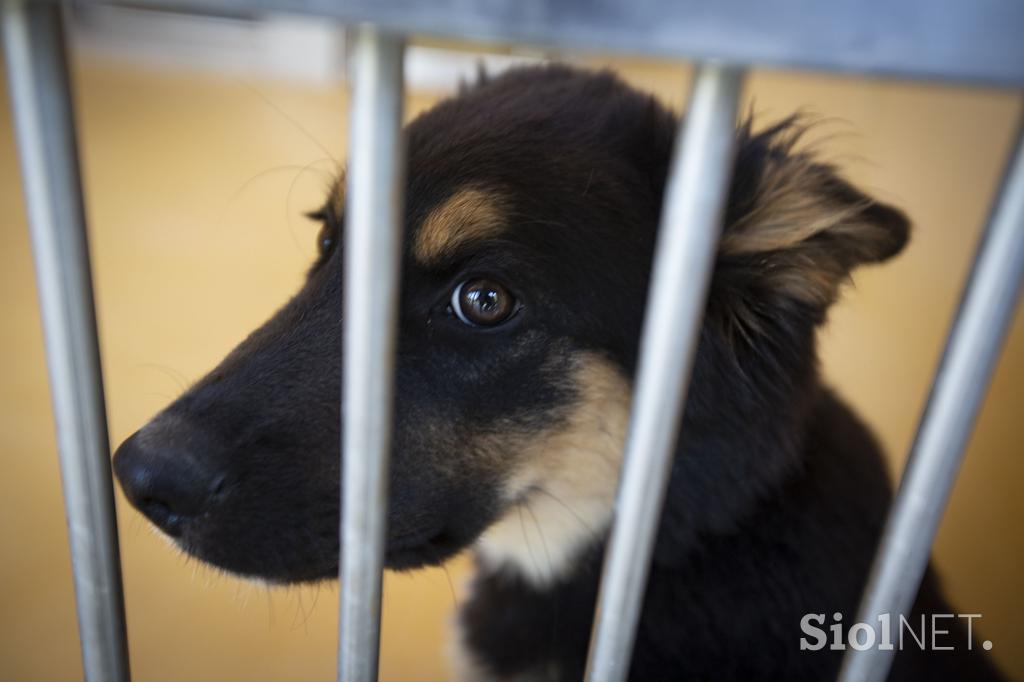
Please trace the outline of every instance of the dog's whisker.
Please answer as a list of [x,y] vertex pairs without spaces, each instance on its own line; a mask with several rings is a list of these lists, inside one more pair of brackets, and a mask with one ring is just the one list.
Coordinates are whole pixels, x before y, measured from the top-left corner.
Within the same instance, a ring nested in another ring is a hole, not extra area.
[[296,589],[294,592],[296,603],[296,609],[292,624],[292,631],[301,627],[308,636],[308,629],[307,625],[309,620],[309,614],[305,607],[302,589]]
[[582,517],[578,512],[560,498],[542,486],[535,486],[533,490],[547,496],[560,505],[574,517],[591,535],[596,537],[598,534]]
[[182,372],[173,369],[172,367],[158,363],[139,363],[134,366],[141,369],[157,370],[173,381],[178,389],[183,393],[188,389],[190,383]]
[[[294,171],[305,172],[310,170],[321,173],[328,177],[334,177],[330,172],[318,170],[310,164],[281,164],[258,172],[247,179],[229,196],[221,212],[218,217],[216,224],[221,225],[227,212],[254,183],[269,176],[288,171]],[[317,161],[323,161],[327,159],[320,159]]]
[[276,622],[276,614],[273,601],[273,596],[269,584],[265,582],[261,584],[263,588],[262,593],[265,599],[267,609],[268,625],[268,629],[273,630]]
[[549,573],[553,573],[554,567],[544,534],[541,525],[538,520],[529,503],[528,499],[524,499],[523,505],[531,516],[537,529],[538,535],[547,560]]
[[[321,588],[321,582],[316,582],[314,585],[313,599],[308,612],[307,619],[311,618],[318,604]],[[302,625],[306,626],[305,621]]]
[[523,507],[522,500],[516,504],[519,517],[524,543],[527,549],[528,553],[536,571],[540,573],[542,569],[534,552],[532,544],[529,539],[523,515]]
[[337,164],[337,160],[325,146],[291,115],[273,101],[264,93],[255,86],[250,83],[242,81],[242,84],[287,121],[322,152],[333,161]]
[[285,219],[291,239],[298,250],[302,253],[306,253],[306,251],[299,242],[296,236],[294,226],[293,215],[291,211],[291,199],[298,182],[308,170],[313,169],[317,164],[327,160],[333,161],[333,159],[321,158],[312,161],[301,167],[296,173],[289,184],[285,199]]
[[444,572],[448,584],[452,599],[453,606],[457,612],[460,607],[456,592],[447,563],[445,563],[440,565]]
[[239,186],[227,200],[215,218],[215,225],[221,230],[226,224],[226,219],[229,212],[249,188],[257,181],[279,173],[295,171],[295,175],[290,182],[285,202],[286,221],[291,239],[296,249],[301,253],[306,253],[295,234],[293,216],[287,213],[290,206],[290,199],[295,183],[306,173],[312,171],[322,174],[327,180],[333,179],[334,175],[331,171],[316,169],[316,164],[332,160],[327,158],[320,158],[304,164],[283,164],[261,171],[250,177]]

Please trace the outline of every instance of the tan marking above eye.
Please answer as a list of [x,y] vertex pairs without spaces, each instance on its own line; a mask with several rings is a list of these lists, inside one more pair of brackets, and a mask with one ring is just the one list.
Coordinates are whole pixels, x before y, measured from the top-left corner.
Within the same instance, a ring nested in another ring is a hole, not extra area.
[[433,264],[459,247],[469,242],[496,236],[506,229],[507,224],[500,200],[497,196],[479,189],[464,189],[457,192],[432,211],[421,224],[413,245],[413,256],[424,265]]

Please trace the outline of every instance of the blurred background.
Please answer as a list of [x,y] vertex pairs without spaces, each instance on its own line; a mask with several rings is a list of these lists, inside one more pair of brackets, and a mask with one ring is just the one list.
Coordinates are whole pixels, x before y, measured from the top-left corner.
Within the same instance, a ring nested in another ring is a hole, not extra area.
[[[106,9],[77,14],[73,58],[77,113],[112,442],[115,446],[208,369],[296,290],[315,251],[315,227],[301,213],[317,207],[346,152],[345,34],[326,22],[192,18],[130,9]],[[900,472],[1022,105],[1021,96],[994,90],[756,70],[745,85],[745,101],[763,124],[802,109],[827,119],[816,132],[826,153],[857,185],[907,211],[916,225],[911,247],[890,265],[858,271],[821,335],[823,372],[874,428],[887,448],[893,473]],[[81,678],[71,576],[33,273],[5,82],[0,90],[0,273],[4,302],[0,338],[0,600],[0,680],[72,680]],[[338,593],[336,584],[287,589],[244,582],[189,560],[161,540],[118,494],[118,507],[133,677],[140,681],[329,680],[334,676]],[[958,612],[983,614],[974,624],[1006,670],[1024,680],[1024,532],[1024,498],[1019,488],[1024,468],[1024,322],[1019,311],[935,546],[935,562]],[[470,561],[462,556],[443,568],[386,576],[381,677],[385,680],[444,680],[448,678],[445,652],[452,612],[462,596]],[[472,77],[480,58],[491,72],[544,57],[611,69],[681,111],[690,74],[683,65],[597,56],[494,48],[419,42],[407,54],[409,118],[452,91],[460,79]]]

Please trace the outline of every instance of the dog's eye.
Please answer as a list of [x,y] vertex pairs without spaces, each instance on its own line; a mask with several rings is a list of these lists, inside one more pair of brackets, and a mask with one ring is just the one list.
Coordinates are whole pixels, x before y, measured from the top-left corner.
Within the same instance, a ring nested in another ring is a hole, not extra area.
[[329,225],[325,223],[321,229],[317,237],[317,243],[319,254],[323,256],[330,252],[334,245],[336,237],[334,232]]
[[492,280],[481,278],[465,280],[457,286],[452,293],[450,305],[453,312],[463,323],[476,327],[493,327],[511,318],[518,309],[518,303],[511,293],[500,284]]

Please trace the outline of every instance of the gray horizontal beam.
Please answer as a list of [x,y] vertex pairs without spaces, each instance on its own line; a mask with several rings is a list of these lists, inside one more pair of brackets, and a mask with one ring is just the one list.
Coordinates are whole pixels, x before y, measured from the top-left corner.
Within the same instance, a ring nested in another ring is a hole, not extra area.
[[395,31],[427,35],[726,62],[1016,86],[1024,84],[1024,2],[1016,0],[716,0],[483,0],[474,3],[463,0],[76,0],[80,4],[118,4],[233,16],[256,16],[267,13],[292,13],[326,17],[348,23],[370,22]]

